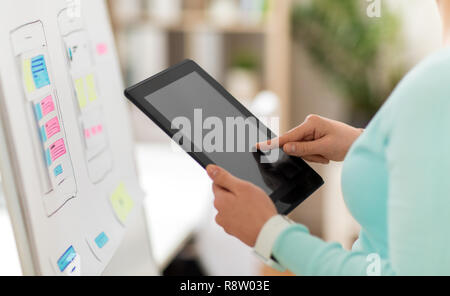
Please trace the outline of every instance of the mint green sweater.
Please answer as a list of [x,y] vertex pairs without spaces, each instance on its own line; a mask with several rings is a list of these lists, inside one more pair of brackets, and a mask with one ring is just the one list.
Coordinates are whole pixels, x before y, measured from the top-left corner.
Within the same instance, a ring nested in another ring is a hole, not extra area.
[[299,224],[291,226],[280,234],[274,246],[273,254],[280,263],[298,275],[450,275],[450,49],[446,48],[432,55],[419,65],[406,76],[351,148],[344,162],[342,177],[342,189],[345,202],[353,217],[360,223],[362,230],[351,251],[344,250],[338,243],[327,243],[309,234],[307,228]]

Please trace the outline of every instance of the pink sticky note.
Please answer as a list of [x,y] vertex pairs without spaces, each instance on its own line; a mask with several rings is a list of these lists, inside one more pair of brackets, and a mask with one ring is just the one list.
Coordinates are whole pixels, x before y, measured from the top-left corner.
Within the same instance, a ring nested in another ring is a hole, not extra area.
[[97,47],[97,51],[98,55],[104,55],[108,52],[108,48],[106,44],[104,43],[98,43],[96,49]]
[[102,133],[103,129],[102,125],[101,124],[97,126],[97,129],[98,133]]
[[91,135],[89,129],[86,129],[85,132],[85,138],[88,139],[92,136]]
[[40,104],[41,104],[42,113],[44,117],[48,114],[54,111],[55,109],[55,108],[52,96],[50,95],[48,96],[42,100]]
[[53,144],[49,147],[52,160],[53,161],[54,161],[56,160],[67,153],[64,141],[64,139],[59,139]]
[[49,139],[61,131],[59,122],[58,117],[55,117],[51,119],[46,123],[45,124],[45,129],[47,136],[48,140]]

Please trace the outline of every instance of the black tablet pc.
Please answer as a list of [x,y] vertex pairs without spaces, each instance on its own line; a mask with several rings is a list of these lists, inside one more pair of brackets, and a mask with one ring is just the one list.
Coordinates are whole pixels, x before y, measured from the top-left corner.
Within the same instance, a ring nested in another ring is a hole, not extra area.
[[215,164],[227,170],[234,175],[250,182],[262,188],[273,200],[279,213],[288,214],[323,184],[322,178],[309,166],[301,159],[288,156],[280,149],[264,152],[256,150],[255,143],[276,137],[276,136],[206,72],[201,67],[191,60],[187,60],[125,90],[125,96],[154,122],[204,168],[210,164]]

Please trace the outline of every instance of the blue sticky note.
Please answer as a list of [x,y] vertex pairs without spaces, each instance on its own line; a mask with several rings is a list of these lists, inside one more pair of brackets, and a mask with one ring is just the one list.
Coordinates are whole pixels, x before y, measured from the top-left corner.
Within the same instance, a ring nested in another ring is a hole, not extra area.
[[40,56],[34,57],[31,61],[31,66],[32,74],[35,85],[38,89],[46,86],[50,84],[50,81],[48,73],[47,67],[44,56],[42,55],[38,55]]
[[42,113],[41,105],[40,104],[36,104],[35,107],[35,115],[38,121],[42,119],[43,116]]
[[40,131],[41,139],[43,143],[47,141],[47,138],[45,128],[46,127],[42,126],[41,127]]
[[57,264],[61,272],[63,272],[67,267],[75,258],[77,255],[73,246],[70,246],[58,260]]
[[52,162],[51,159],[50,155],[50,151],[48,148],[46,151],[45,157],[46,155],[47,166],[50,166]]
[[98,247],[101,248],[102,248],[108,243],[109,239],[105,233],[103,232],[102,232],[95,238],[95,242]]
[[63,170],[62,165],[58,165],[54,170],[54,173],[55,177],[56,177],[63,173]]

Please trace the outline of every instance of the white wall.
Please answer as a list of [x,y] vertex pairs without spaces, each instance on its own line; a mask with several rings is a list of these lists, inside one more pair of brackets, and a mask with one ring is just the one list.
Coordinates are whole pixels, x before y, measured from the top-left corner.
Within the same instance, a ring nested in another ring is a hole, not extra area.
[[405,51],[402,53],[407,62],[414,65],[426,56],[434,51],[441,46],[441,39],[442,33],[439,13],[437,7],[435,0],[382,0],[387,2],[390,6],[402,16],[404,24],[403,27],[403,35],[405,39]]

